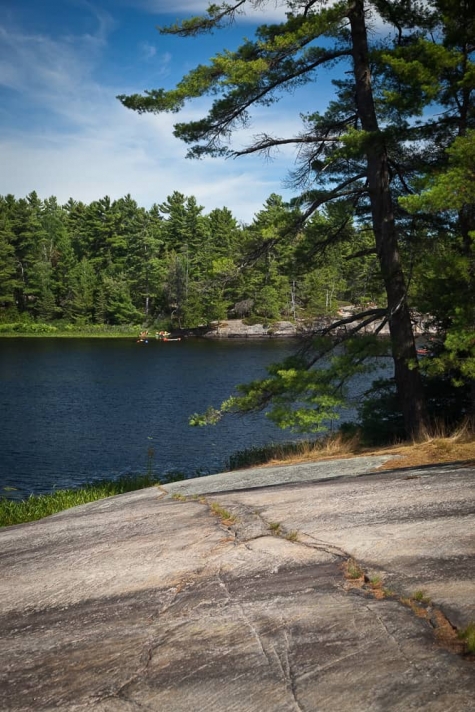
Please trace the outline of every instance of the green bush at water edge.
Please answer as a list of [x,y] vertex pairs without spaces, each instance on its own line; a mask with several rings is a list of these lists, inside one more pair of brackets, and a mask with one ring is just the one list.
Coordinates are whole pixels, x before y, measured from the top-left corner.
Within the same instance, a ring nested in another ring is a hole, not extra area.
[[124,325],[114,326],[102,324],[65,324],[64,322],[48,323],[24,320],[22,321],[4,323],[0,323],[0,336],[55,336],[59,337],[64,336],[80,336],[89,337],[93,336],[108,337],[121,337],[136,336],[143,328],[139,325]]

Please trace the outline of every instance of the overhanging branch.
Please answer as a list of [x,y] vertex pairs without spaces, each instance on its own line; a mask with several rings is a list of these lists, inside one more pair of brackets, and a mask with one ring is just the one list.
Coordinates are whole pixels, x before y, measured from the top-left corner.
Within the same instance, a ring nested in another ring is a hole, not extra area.
[[273,138],[267,135],[261,135],[261,137],[256,137],[257,143],[242,150],[233,152],[233,156],[237,157],[261,151],[268,151],[269,149],[283,145],[296,144],[311,144],[322,141],[335,143],[341,141],[340,137],[323,138],[318,138],[309,135],[283,139]]
[[367,248],[354,253],[350,255],[344,257],[344,260],[347,261],[358,258],[377,254],[377,251],[375,247],[371,247],[373,248]]
[[[214,147],[218,149],[221,136],[229,134],[233,123],[239,120],[245,120],[247,110],[255,104],[264,101],[266,97],[278,88],[290,83],[313,71],[325,63],[350,55],[350,50],[341,50],[332,52],[328,52],[321,56],[315,61],[304,65],[280,78],[261,88],[256,87],[256,93],[246,94],[248,98],[238,102],[221,116],[216,111],[216,119],[210,121],[207,127],[195,136],[181,136],[185,142],[190,143],[197,140],[207,140],[208,150],[212,151]],[[211,109],[211,116],[214,110]]]
[[341,183],[333,189],[329,191],[322,192],[322,194],[314,201],[303,215],[302,223],[304,222],[323,204],[335,199],[342,197],[346,197],[357,194],[361,194],[362,190],[361,188],[357,190],[347,191],[344,189],[356,182],[366,178],[366,173],[360,173]]
[[319,352],[314,358],[309,360],[306,365],[306,370],[308,370],[325,357],[338,345],[349,339],[378,319],[384,320],[378,327],[378,333],[387,321],[389,317],[386,309],[376,308],[358,313],[332,323],[323,329],[314,331],[307,339],[307,343],[301,348],[300,352],[302,355],[311,350],[313,337],[317,335],[321,337],[326,336],[337,329],[364,318],[364,321],[358,324],[350,330],[336,337],[327,348]]
[[324,336],[341,327],[362,319],[366,320],[355,328],[355,333],[361,329],[374,321],[387,315],[387,309],[381,308],[375,308],[362,312],[356,313],[332,323],[331,325],[321,330],[317,330],[319,335]]
[[[248,0],[240,0],[232,6],[223,5],[223,10],[215,15],[208,13],[208,16],[198,16],[189,20],[185,20],[181,22],[167,27],[158,27],[161,34],[166,34],[183,37],[191,37],[213,31],[215,29],[219,29],[226,25],[232,24],[235,20],[235,16],[239,13],[239,10]],[[222,21],[227,19],[226,24]]]

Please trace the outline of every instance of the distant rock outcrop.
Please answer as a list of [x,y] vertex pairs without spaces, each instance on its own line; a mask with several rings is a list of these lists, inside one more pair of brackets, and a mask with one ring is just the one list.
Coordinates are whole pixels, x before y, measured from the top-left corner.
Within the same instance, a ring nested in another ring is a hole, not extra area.
[[211,324],[209,329],[202,335],[207,338],[252,338],[275,337],[295,337],[299,332],[299,328],[294,323],[287,321],[276,321],[269,324],[254,324],[250,325],[246,324],[240,319],[234,319],[225,321],[215,322]]
[[[353,306],[344,307],[334,316],[317,318],[313,320],[307,319],[299,319],[294,322],[285,320],[276,320],[269,322],[247,324],[244,319],[230,319],[211,322],[209,326],[204,326],[194,329],[181,330],[180,334],[186,336],[198,336],[210,339],[223,339],[232,338],[236,339],[281,338],[289,338],[325,329],[333,323],[358,314],[358,309]],[[374,333],[378,328],[378,333],[383,336],[389,336],[389,325],[385,323],[381,329],[381,319],[377,319],[360,330],[359,334]],[[429,317],[415,313],[413,320],[414,334],[417,336],[427,332],[426,323]],[[332,333],[339,335],[357,325],[357,320],[337,329]]]

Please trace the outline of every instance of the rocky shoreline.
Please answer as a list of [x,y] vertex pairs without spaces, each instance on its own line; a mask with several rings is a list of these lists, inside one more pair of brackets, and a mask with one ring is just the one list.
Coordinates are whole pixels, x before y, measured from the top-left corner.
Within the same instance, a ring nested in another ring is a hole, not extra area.
[[288,321],[278,321],[271,324],[259,324],[247,325],[241,320],[237,319],[214,323],[201,335],[205,338],[216,339],[234,338],[238,339],[243,338],[271,338],[294,337],[303,333],[303,330],[295,323]]
[[[312,323],[302,320],[294,322],[282,320],[274,321],[267,324],[247,324],[241,319],[233,319],[217,322],[213,322],[207,327],[202,327],[198,329],[183,330],[182,336],[198,336],[209,339],[249,339],[272,338],[293,338],[324,329],[336,320],[347,318],[352,313],[349,309],[342,310],[337,317],[317,319]],[[414,332],[417,337],[427,332],[423,325],[427,317],[418,316],[414,320]],[[360,334],[374,333],[380,325],[380,319],[361,329]],[[386,323],[379,332],[382,336],[389,336],[389,328]],[[343,326],[334,333],[340,334],[345,331],[347,327]]]

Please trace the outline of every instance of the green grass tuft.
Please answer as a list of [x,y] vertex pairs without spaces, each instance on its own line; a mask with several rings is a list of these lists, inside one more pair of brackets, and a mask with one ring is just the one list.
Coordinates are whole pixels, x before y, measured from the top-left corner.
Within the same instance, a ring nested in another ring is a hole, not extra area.
[[363,569],[359,565],[354,559],[349,559],[347,563],[347,572],[348,578],[355,580],[363,577],[364,575]]
[[298,540],[298,532],[294,530],[288,532],[285,537],[288,540],[294,542]]
[[[148,474],[146,475],[125,476],[114,480],[105,480],[87,484],[77,489],[58,490],[49,494],[33,495],[22,501],[0,498],[0,527],[9,526],[34,521],[70,508],[108,497],[145,488],[164,483],[164,481]],[[170,475],[165,480],[173,481]],[[182,474],[177,474],[177,478],[182,478]]]
[[458,632],[458,637],[465,642],[466,651],[469,653],[475,653],[475,622],[470,622],[466,627]]
[[427,596],[423,590],[419,590],[415,592],[414,591],[413,598],[414,600],[425,605],[429,605],[431,602],[431,600],[429,596]]
[[211,511],[223,521],[223,523],[230,524],[234,523],[237,521],[235,516],[233,515],[227,510],[217,503],[214,502],[210,504]]

